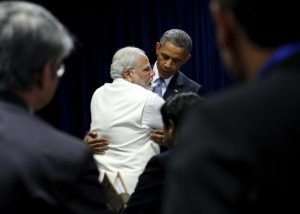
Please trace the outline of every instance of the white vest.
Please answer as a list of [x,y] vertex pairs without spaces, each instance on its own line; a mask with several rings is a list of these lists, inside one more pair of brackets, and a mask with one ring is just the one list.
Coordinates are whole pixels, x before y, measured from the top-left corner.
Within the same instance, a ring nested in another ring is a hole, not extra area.
[[138,180],[139,175],[142,173],[146,164],[151,157],[159,153],[159,146],[150,140],[150,133],[153,128],[162,128],[162,123],[160,120],[161,127],[152,127],[142,123],[142,115],[145,104],[149,96],[157,96],[157,95],[141,86],[129,82],[121,78],[117,78],[111,83],[107,83],[94,92],[91,103],[91,129],[97,132],[98,136],[106,138],[109,142],[109,148],[104,155],[94,155],[100,174],[100,181],[102,181],[105,172],[113,183],[119,171],[129,194],[133,192]]

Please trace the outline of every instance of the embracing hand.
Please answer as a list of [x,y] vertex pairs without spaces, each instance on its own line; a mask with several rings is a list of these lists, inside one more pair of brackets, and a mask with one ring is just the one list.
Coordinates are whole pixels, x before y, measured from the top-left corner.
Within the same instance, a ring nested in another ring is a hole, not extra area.
[[104,152],[109,149],[108,146],[108,141],[106,139],[102,138],[97,138],[97,133],[92,131],[89,131],[87,135],[84,138],[84,142],[88,144],[92,150],[94,154],[98,154],[102,155],[106,153]]
[[156,143],[160,145],[164,145],[165,141],[164,143],[164,134],[163,129],[154,129],[150,134],[150,139]]

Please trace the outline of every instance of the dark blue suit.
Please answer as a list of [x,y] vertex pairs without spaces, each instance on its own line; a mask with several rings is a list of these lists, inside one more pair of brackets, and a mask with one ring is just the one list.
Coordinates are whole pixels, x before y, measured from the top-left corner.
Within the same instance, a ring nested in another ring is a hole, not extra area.
[[51,127],[29,112],[25,104],[18,98],[1,92],[0,97],[0,174],[0,207],[1,213],[81,213],[85,214],[92,213],[107,213],[106,206],[102,192],[103,190],[98,181],[98,171],[90,150],[88,146],[82,142]]
[[199,95],[201,95],[201,85],[190,79],[184,74],[180,71],[179,71],[175,73],[168,86],[165,93],[164,93],[163,97],[165,100],[169,97],[175,95],[176,93],[189,92],[193,92]]
[[[179,71],[175,73],[170,82],[163,96],[164,100],[168,99],[168,98],[173,96],[178,93],[187,92],[193,92],[199,95],[201,95],[202,91],[201,93],[202,86],[197,83],[194,81],[188,78],[185,74],[180,71]],[[160,146],[160,150],[161,152],[165,152],[167,149],[168,148],[164,146]]]
[[167,164],[171,154],[171,151],[168,151],[152,157],[149,161],[145,168],[144,172],[140,175],[138,183],[135,190],[130,199],[126,208],[122,214],[136,214],[141,213],[145,214],[146,213],[153,214],[153,213],[157,214],[161,212],[162,194],[164,186],[165,175],[166,167],[167,169]]

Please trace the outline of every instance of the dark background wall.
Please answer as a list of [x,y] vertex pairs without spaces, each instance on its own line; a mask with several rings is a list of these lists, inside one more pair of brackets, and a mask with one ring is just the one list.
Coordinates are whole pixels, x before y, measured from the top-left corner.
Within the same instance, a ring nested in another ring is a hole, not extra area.
[[62,79],[57,93],[52,103],[38,114],[56,127],[81,138],[89,128],[90,122],[90,101],[94,90],[110,80],[109,70],[113,54],[120,48],[130,45],[142,48],[148,55],[151,63],[155,62],[156,58],[155,51],[155,44],[166,30],[173,28],[179,28],[185,30],[191,37],[193,41],[192,59],[181,68],[185,74],[203,86],[203,92],[204,96],[223,88],[231,83],[223,67],[216,47],[214,29],[208,5],[208,0],[109,0],[104,3],[103,1],[96,3],[90,0],[73,3],[66,2],[62,4],[54,1],[36,0],[34,1],[44,6],[54,14],[59,20],[65,24],[76,39],[76,50],[66,61],[66,72]]

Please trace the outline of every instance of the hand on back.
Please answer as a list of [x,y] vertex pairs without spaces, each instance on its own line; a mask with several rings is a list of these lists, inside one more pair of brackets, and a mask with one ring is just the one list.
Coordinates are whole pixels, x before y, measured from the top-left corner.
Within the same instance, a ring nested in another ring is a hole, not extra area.
[[105,151],[109,149],[108,147],[108,143],[109,144],[107,140],[103,138],[97,138],[97,133],[90,130],[84,138],[84,142],[89,145],[92,150],[94,154],[98,154],[101,155],[105,154]]

